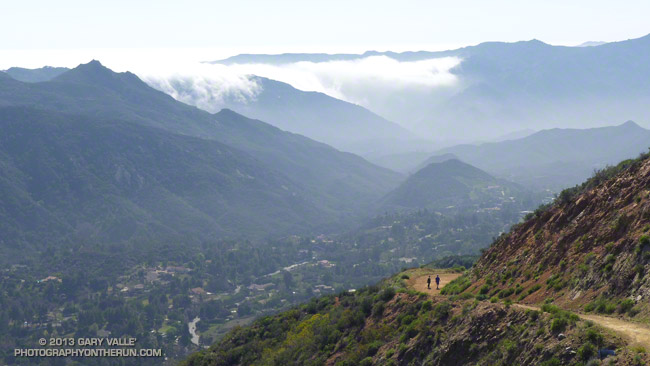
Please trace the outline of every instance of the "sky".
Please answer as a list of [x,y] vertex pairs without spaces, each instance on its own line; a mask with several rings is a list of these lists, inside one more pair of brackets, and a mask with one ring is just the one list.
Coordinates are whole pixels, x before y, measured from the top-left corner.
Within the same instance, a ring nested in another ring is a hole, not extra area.
[[190,61],[219,59],[238,53],[322,52],[362,52],[366,50],[438,50],[455,48],[487,41],[512,41],[538,39],[551,44],[574,45],[587,41],[614,41],[640,37],[648,33],[647,16],[650,12],[650,0],[611,1],[595,0],[546,0],[542,1],[466,0],[447,1],[433,0],[370,1],[362,0],[329,0],[325,1],[267,0],[208,1],[198,0],[171,1],[131,0],[96,1],[82,0],[24,0],[3,2],[0,18],[0,69],[12,66],[37,67],[47,65],[71,67],[94,58],[102,60],[117,70],[125,69],[136,60],[147,62],[184,59]]

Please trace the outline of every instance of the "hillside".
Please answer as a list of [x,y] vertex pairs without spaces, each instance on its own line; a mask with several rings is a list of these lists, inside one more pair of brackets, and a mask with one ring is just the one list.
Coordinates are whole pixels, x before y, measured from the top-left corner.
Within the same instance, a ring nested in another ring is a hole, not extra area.
[[87,244],[133,244],[152,241],[173,242],[195,242],[218,236],[260,236],[308,230],[327,218],[292,180],[266,166],[249,155],[218,142],[177,135],[161,130],[116,120],[106,120],[54,113],[23,107],[0,108],[0,123],[3,133],[0,137],[0,191],[0,232],[3,248],[21,250],[82,241]]
[[452,154],[447,154],[431,156],[432,152],[419,151],[414,152],[397,154],[388,154],[373,158],[370,159],[370,161],[380,166],[382,166],[392,170],[406,174],[411,174],[423,168],[427,165],[433,163],[438,163],[453,159],[457,159],[459,158]]
[[554,129],[541,131],[520,139],[476,145],[460,145],[437,151],[434,156],[419,166],[423,167],[440,154],[452,154],[464,161],[499,177],[513,181],[529,187],[559,189],[577,184],[588,178],[595,170],[636,156],[639,152],[644,151],[650,146],[650,131],[641,127],[631,120],[618,126],[586,129]]
[[445,160],[441,162],[429,164],[412,175],[396,189],[387,194],[382,201],[381,210],[398,209],[421,209],[426,208],[440,210],[452,208],[457,209],[464,209],[470,207],[478,209],[484,209],[498,207],[504,204],[510,204],[517,200],[521,199],[525,189],[512,183],[497,179],[479,169],[455,159]]
[[624,161],[616,167],[603,171],[580,187],[564,191],[554,205],[538,210],[531,219],[514,227],[510,233],[501,237],[488,249],[477,263],[472,274],[478,280],[471,288],[476,289],[484,283],[490,284],[490,294],[503,289],[522,288],[528,296],[521,295],[518,299],[530,304],[549,299],[572,309],[631,317],[646,321],[650,312],[647,299],[650,293],[650,204],[648,188],[650,184],[650,161],[647,154],[636,160]]
[[250,81],[257,86],[255,94],[251,97],[225,93],[207,101],[205,96],[194,91],[191,85],[171,80],[158,86],[154,80],[151,85],[173,95],[178,99],[206,110],[214,112],[224,108],[230,109],[249,117],[262,120],[286,131],[297,133],[332,146],[338,149],[366,156],[399,148],[405,141],[417,139],[410,132],[395,123],[391,122],[360,106],[334,98],[322,93],[299,90],[285,83],[257,76],[249,76]]
[[378,199],[399,183],[400,175],[384,168],[378,167],[353,154],[340,152],[326,145],[295,134],[286,132],[263,122],[247,118],[227,110],[212,114],[184,104],[163,93],[148,86],[132,73],[115,73],[101,65],[98,61],[92,61],[62,74],[48,82],[36,83],[24,83],[8,78],[0,79],[0,106],[31,106],[41,109],[102,119],[116,119],[148,127],[153,127],[177,134],[217,141],[244,152],[259,160],[269,169],[277,171],[292,180],[304,193],[306,197],[333,221],[345,222],[362,211],[363,207]]
[[471,269],[445,286],[441,291],[427,289],[424,283],[428,275],[448,276],[440,269],[414,269],[403,272],[375,286],[318,299],[287,312],[258,320],[250,327],[237,329],[209,349],[193,355],[183,364],[187,366],[241,364],[409,365],[414,363],[437,365],[475,365],[512,364],[567,365],[601,364],[596,360],[599,350],[614,351],[604,362],[620,365],[645,365],[648,361],[648,306],[650,254],[650,154],[644,154],[637,159],[624,161],[615,167],[601,171],[581,185],[564,191],[554,203],[541,208],[498,238]]
[[[412,290],[413,279],[432,274],[445,275],[443,270],[414,269],[405,271],[375,286],[367,287],[353,293],[345,292],[320,298],[281,314],[262,318],[249,327],[235,329],[220,342],[191,356],[181,366],[252,365],[408,365],[416,364],[437,365],[581,365],[595,356],[596,350],[591,341],[597,341],[602,348],[615,349],[624,345],[624,341],[587,321],[583,321],[569,313],[532,311],[495,303],[475,301],[464,297],[449,297],[436,294],[436,290]],[[621,348],[615,360],[617,365],[638,365],[633,352]],[[559,318],[567,322],[559,329],[555,324]]]
[[32,83],[37,82],[48,81],[69,70],[68,68],[60,67],[55,67],[45,66],[45,67],[34,69],[30,69],[18,67],[12,67],[3,71],[14,79],[19,81]]

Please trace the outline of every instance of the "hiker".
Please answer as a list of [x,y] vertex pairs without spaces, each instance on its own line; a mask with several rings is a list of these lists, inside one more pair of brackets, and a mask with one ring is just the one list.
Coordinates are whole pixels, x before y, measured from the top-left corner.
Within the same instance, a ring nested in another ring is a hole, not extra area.
[[430,289],[431,287],[430,288],[431,280],[431,276],[429,276],[427,280],[427,288]]
[[439,290],[440,278],[437,274],[435,279],[436,283],[436,289]]

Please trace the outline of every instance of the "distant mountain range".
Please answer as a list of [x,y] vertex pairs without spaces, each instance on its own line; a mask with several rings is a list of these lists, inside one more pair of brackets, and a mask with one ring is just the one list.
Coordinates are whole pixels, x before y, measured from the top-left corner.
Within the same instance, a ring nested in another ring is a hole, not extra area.
[[63,67],[55,67],[45,66],[45,67],[34,69],[30,69],[18,67],[12,67],[3,71],[8,75],[12,77],[13,79],[25,82],[37,82],[48,81],[65,72],[70,69]]
[[588,178],[595,170],[636,156],[642,152],[646,152],[650,146],[650,131],[641,127],[631,120],[618,126],[587,129],[554,129],[540,131],[524,138],[493,143],[486,143],[478,145],[459,145],[437,151],[433,157],[419,165],[418,170],[439,159],[439,155],[451,154],[466,162],[497,176],[533,188],[550,188],[556,190],[574,185]]
[[0,163],[1,169],[0,194],[0,230],[5,245],[15,241],[23,245],[64,243],[68,241],[98,244],[156,240],[166,243],[223,236],[239,236],[243,232],[256,236],[288,229],[298,232],[323,218],[315,204],[305,199],[305,191],[285,176],[249,155],[218,142],[175,134],[159,129],[113,119],[95,118],[34,109],[27,107],[0,107],[0,122],[3,133],[0,137]]
[[588,42],[584,42],[578,45],[578,47],[590,47],[599,46],[607,43],[608,42],[598,41],[586,41]]
[[[115,73],[94,61],[63,73],[48,82],[24,83],[0,73],[0,107],[4,107],[2,157],[6,192],[13,192],[3,201],[1,210],[32,208],[33,212],[24,212],[24,218],[6,226],[4,233],[30,233],[22,235],[3,235],[4,241],[22,238],[31,243],[53,233],[39,229],[40,225],[54,225],[61,238],[69,237],[82,228],[99,239],[110,239],[113,231],[120,239],[129,240],[148,238],[143,233],[175,233],[190,240],[192,232],[200,239],[210,235],[265,236],[315,229],[324,230],[349,224],[368,206],[400,183],[400,174],[376,166],[353,154],[340,152],[326,145],[227,110],[212,114],[184,104],[148,86],[132,73]],[[103,215],[113,215],[113,222]],[[51,208],[59,208],[55,216]]]
[[[318,141],[326,143],[338,149],[364,155],[375,155],[386,151],[401,150],[400,146],[409,141],[418,140],[413,134],[397,124],[387,120],[360,106],[334,98],[322,93],[301,91],[285,83],[251,75],[250,79],[258,85],[259,91],[254,97],[246,98],[240,96],[226,95],[209,108],[216,110],[227,108],[252,118],[261,119],[283,130],[301,134]],[[426,146],[432,144],[424,140],[420,140],[421,145]],[[188,94],[189,91],[177,90],[178,94]],[[181,89],[183,84],[172,84]]]
[[409,100],[396,103],[368,100],[367,107],[385,117],[406,126],[428,138],[463,138],[467,141],[491,139],[517,130],[528,129],[538,130],[559,127],[585,128],[603,126],[608,121],[626,119],[650,122],[650,85],[645,81],[650,79],[650,35],[641,38],[587,47],[552,46],[536,40],[512,43],[490,42],[454,50],[438,52],[367,52],[363,54],[333,54],[240,55],[216,62],[224,64],[261,63],[278,65],[303,61],[320,62],[355,60],[372,56],[386,56],[399,61],[415,61],[455,56],[461,60],[460,64],[450,71],[458,78],[457,89],[454,93],[434,98],[427,92],[409,94]]
[[385,196],[381,205],[383,210],[393,210],[432,209],[439,210],[452,208],[455,210],[468,208],[473,206],[477,208],[489,208],[500,207],[503,202],[512,202],[515,195],[520,200],[524,188],[504,180],[500,180],[477,168],[453,158],[430,163],[412,175],[398,187]]
[[[419,138],[406,129],[358,105],[334,98],[320,92],[307,92],[297,89],[286,83],[251,75],[250,80],[258,86],[258,92],[253,96],[248,97],[226,93],[206,104],[204,98],[198,98],[186,83],[166,82],[164,87],[173,87],[175,94],[183,96],[180,100],[212,112],[217,112],[222,109],[230,109],[254,119],[259,119],[288,132],[297,133],[332,146],[340,150],[371,157],[406,151],[414,147],[431,148],[431,141]],[[12,67],[4,72],[15,79],[26,82],[38,82],[51,80],[70,69],[49,67],[34,69]],[[149,81],[152,87],[162,89],[159,84]],[[166,93],[170,90],[160,90]]]
[[[286,123],[284,127],[314,129],[309,133],[325,140],[337,140],[340,146],[369,137],[373,125],[384,126],[386,130],[394,129],[394,139],[367,139],[368,145],[356,144],[357,148],[367,154],[374,163],[404,173],[413,173],[432,162],[426,157],[448,154],[499,177],[533,188],[561,189],[584,180],[596,169],[636,155],[650,146],[650,132],[632,122],[620,126],[589,129],[554,129],[538,131],[522,130],[496,138],[504,141],[470,145],[459,145],[436,151],[428,144],[429,149],[410,145],[416,151],[393,154],[372,151],[372,146],[387,146],[386,151],[392,150],[391,143],[399,140],[401,128],[362,108],[318,93],[303,92],[285,84],[262,78],[257,78],[265,91],[261,93],[255,105],[238,104],[244,113],[273,116],[278,124]],[[282,141],[286,139],[302,143],[309,140],[296,135],[285,133],[262,123],[247,119],[242,122],[221,123],[217,127],[211,126],[217,115],[226,121],[237,115],[226,111],[213,115],[177,102],[164,94],[151,89],[133,74],[116,74],[96,63],[91,63],[59,76],[49,83],[25,84],[7,78],[0,93],[8,93],[0,101],[0,105],[33,105],[48,109],[47,104],[56,104],[55,109],[67,113],[97,114],[117,116],[127,120],[135,119],[146,125],[164,128],[173,132],[217,140],[248,152],[270,164],[286,161],[302,160],[300,165],[313,173],[301,176],[310,187],[320,186],[317,180],[323,169],[315,169],[311,158],[301,159]],[[371,183],[358,172],[357,177],[369,184],[382,186],[376,192],[386,191],[398,185],[399,176]],[[254,141],[231,123],[257,125],[258,139]],[[285,148],[274,151],[283,158],[269,153],[266,142],[269,138]],[[330,121],[341,121],[346,116],[360,116],[348,124],[327,121],[331,115],[342,115],[341,119],[331,118]],[[283,173],[295,176],[295,164],[283,165]],[[84,96],[74,94],[79,85],[85,85]],[[344,194],[348,199],[364,192],[360,190]],[[329,193],[320,192],[328,197],[326,203],[338,200]],[[344,160],[353,159],[332,151],[332,155]],[[330,129],[319,129],[328,122],[338,127]],[[339,178],[332,177],[328,186],[333,187]],[[188,119],[187,123],[178,124],[177,119]],[[84,103],[76,103],[77,98],[84,98]],[[373,198],[366,196],[365,201],[370,202]],[[165,106],[157,109],[157,102]],[[282,115],[288,116],[286,120],[282,122]],[[311,121],[301,125],[300,121]],[[341,188],[340,194],[347,191]],[[353,184],[346,181],[343,185]]]

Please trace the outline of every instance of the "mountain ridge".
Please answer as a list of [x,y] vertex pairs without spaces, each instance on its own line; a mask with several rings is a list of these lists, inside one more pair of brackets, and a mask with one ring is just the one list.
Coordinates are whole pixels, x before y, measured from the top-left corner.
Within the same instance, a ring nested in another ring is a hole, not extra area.
[[31,84],[9,79],[0,81],[0,105],[11,106],[31,105],[37,108],[65,113],[89,116],[93,118],[110,118],[124,120],[150,127],[158,128],[177,134],[217,141],[249,154],[273,169],[279,171],[310,192],[310,199],[331,215],[344,222],[362,212],[362,207],[371,203],[399,183],[400,175],[387,169],[378,167],[353,154],[346,154],[328,146],[299,135],[286,132],[263,122],[247,118],[228,111],[212,114],[177,101],[170,96],[152,88],[131,73],[114,73],[96,60],[64,73],[51,81]]
[[12,67],[6,70],[4,70],[2,74],[8,75],[12,78],[19,81],[26,82],[37,82],[48,81],[54,78],[64,72],[70,69],[63,67],[57,67],[45,66],[45,67],[34,69],[30,69],[18,67]]
[[430,163],[412,175],[398,187],[386,195],[382,201],[381,210],[394,209],[428,209],[441,210],[452,207],[456,209],[463,207],[475,205],[479,207],[494,207],[501,204],[502,197],[518,196],[524,191],[523,187],[518,187],[514,184],[497,179],[484,171],[457,159],[451,158],[440,162]]
[[[3,178],[0,189],[8,193],[0,203],[3,213],[3,246],[25,250],[24,246],[67,243],[80,240],[101,245],[109,243],[126,244],[141,241],[206,240],[215,236],[239,237],[242,232],[261,237],[274,233],[299,232],[324,219],[323,214],[304,197],[304,192],[290,180],[248,155],[218,142],[189,137],[114,119],[102,120],[22,107],[0,108],[0,115],[4,133],[0,141]],[[33,146],[27,151],[23,146]]]
[[[477,145],[459,145],[439,150],[434,155],[451,153],[464,161],[499,177],[532,187],[558,189],[576,184],[588,178],[594,169],[598,169],[625,159],[632,158],[648,148],[650,139],[650,130],[644,129],[632,120],[619,125],[586,129],[558,128],[539,131],[523,138],[498,142],[484,143]],[[418,166],[423,167],[428,160]]]
[[391,148],[390,144],[377,143],[377,141],[390,143],[394,140],[404,141],[417,139],[412,133],[401,126],[382,117],[358,105],[334,98],[319,92],[302,91],[288,84],[267,78],[252,75],[251,80],[255,81],[261,89],[253,99],[244,101],[236,98],[222,102],[225,107],[250,117],[264,120],[283,130],[294,132],[331,145],[341,150],[366,155],[382,149]]
[[[650,34],[640,38],[609,43],[595,47],[573,47],[549,45],[536,40],[510,43],[502,42],[488,42],[453,50],[434,52],[410,52],[398,53],[384,52],[378,54],[402,62],[410,62],[449,57],[456,57],[460,63],[448,72],[457,80],[453,87],[429,89],[425,92],[411,91],[407,103],[386,103],[385,99],[370,96],[365,104],[372,110],[388,119],[397,121],[424,137],[457,139],[461,138],[466,141],[488,140],[517,130],[528,129],[541,130],[559,126],[581,128],[602,125],[604,121],[624,118],[641,121],[650,120],[650,115],[645,107],[650,102],[650,89],[645,81],[650,74]],[[361,59],[364,55],[346,55],[327,57],[321,54],[318,62]],[[304,55],[294,57],[283,55],[283,63],[309,61]],[[257,62],[254,58],[239,58],[238,63]],[[264,62],[273,63],[273,57],[265,56]],[[461,127],[463,134],[457,132]]]
[[[258,62],[267,63],[277,57],[280,63],[304,61],[323,62],[334,60],[347,60],[372,56],[379,56],[383,55],[400,60],[417,60],[429,58],[446,56],[452,54],[462,54],[473,49],[507,45],[515,45],[518,47],[530,48],[543,47],[553,47],[571,49],[579,49],[585,47],[575,46],[564,46],[552,45],[536,39],[511,42],[495,41],[486,41],[478,44],[448,50],[438,51],[424,51],[426,50],[397,52],[389,51],[376,51],[370,50],[359,54],[319,53],[293,53],[271,54],[238,54],[224,59],[212,61],[205,61],[208,63],[221,63],[225,64]],[[640,37],[610,42],[606,42],[597,46],[619,47],[623,44],[631,42],[636,43],[650,43],[650,33]]]

